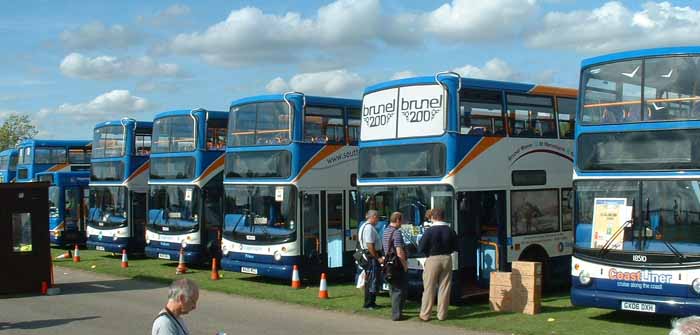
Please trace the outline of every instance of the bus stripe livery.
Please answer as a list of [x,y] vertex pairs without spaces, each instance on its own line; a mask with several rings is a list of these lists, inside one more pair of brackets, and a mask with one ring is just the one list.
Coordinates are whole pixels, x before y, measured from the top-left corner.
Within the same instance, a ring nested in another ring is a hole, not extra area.
[[212,257],[218,257],[220,248],[219,236],[222,222],[223,189],[222,178],[223,173],[226,127],[229,113],[200,109],[171,111],[158,114],[154,119],[153,138],[153,152],[151,156],[149,188],[148,218],[145,253],[148,257],[172,260],[178,260],[180,249],[184,249],[184,260],[190,264],[200,264],[211,261]]
[[93,156],[91,162],[90,187],[87,246],[91,249],[120,254],[124,248],[130,253],[143,253],[145,229],[147,182],[148,176],[146,172],[150,164],[151,140],[152,123],[126,118],[120,120],[103,122],[95,125],[93,133]]
[[576,90],[518,83],[462,78],[454,73],[439,73],[432,77],[417,77],[391,81],[367,87],[364,92],[359,155],[358,184],[362,213],[376,209],[380,215],[379,232],[383,231],[392,212],[401,211],[405,220],[401,229],[409,259],[409,288],[416,291],[422,288],[421,278],[425,255],[418,253],[418,245],[423,233],[430,226],[425,216],[430,209],[439,208],[445,210],[446,220],[460,237],[458,251],[452,254],[454,275],[454,299],[487,293],[491,271],[507,271],[512,261],[521,260],[539,261],[543,263],[545,285],[565,284],[562,274],[568,272],[572,247],[570,210],[567,204],[570,190],[573,155],[573,132]]
[[291,92],[284,94],[243,98],[232,102],[230,110],[224,186],[226,194],[222,248],[223,256],[221,264],[225,270],[286,279],[291,278],[293,266],[298,264],[301,276],[312,278],[324,272],[331,276],[350,275],[354,270],[351,254],[357,229],[357,195],[354,183],[357,167],[357,140],[360,120],[361,104],[359,100],[307,96],[301,93]]
[[679,47],[628,51],[582,60],[577,116],[574,170],[574,246],[571,269],[571,300],[573,305],[683,316],[700,314],[700,308],[700,171],[699,137],[700,133],[700,75],[700,47]]

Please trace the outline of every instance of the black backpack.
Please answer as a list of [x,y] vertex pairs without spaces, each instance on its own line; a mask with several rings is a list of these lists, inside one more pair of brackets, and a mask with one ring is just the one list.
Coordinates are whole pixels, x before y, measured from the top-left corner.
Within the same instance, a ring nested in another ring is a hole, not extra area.
[[390,282],[398,275],[403,271],[403,266],[399,257],[396,251],[394,244],[393,236],[397,229],[394,229],[391,233],[389,239],[389,246],[384,258],[384,262],[382,270],[384,277],[386,281]]

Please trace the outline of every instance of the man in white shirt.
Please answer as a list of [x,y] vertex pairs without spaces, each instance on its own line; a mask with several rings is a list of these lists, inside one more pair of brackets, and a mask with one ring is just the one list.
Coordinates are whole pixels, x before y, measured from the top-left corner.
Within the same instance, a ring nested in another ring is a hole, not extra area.
[[174,281],[170,286],[168,296],[168,301],[165,307],[160,312],[153,322],[152,331],[152,335],[189,335],[190,333],[184,321],[181,316],[186,314],[195,309],[199,296],[199,289],[194,281],[185,278]]
[[368,250],[371,256],[369,259],[369,266],[365,269],[366,277],[364,289],[364,303],[363,307],[367,309],[373,309],[379,307],[376,303],[376,295],[379,291],[381,282],[380,276],[381,266],[381,258],[382,242],[375,227],[379,220],[378,213],[376,210],[368,210],[366,216],[366,222],[360,226],[358,236],[359,234],[360,247],[364,250]]

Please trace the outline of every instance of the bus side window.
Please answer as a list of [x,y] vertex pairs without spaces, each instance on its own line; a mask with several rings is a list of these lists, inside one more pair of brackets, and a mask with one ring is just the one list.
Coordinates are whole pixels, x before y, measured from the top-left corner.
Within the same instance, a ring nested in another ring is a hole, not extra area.
[[345,143],[345,128],[343,116],[343,110],[339,108],[307,106],[304,112],[304,123],[303,127],[304,135],[304,141],[314,143]]
[[136,156],[146,156],[150,155],[151,147],[151,134],[137,134],[135,138],[135,152]]
[[507,94],[509,119],[511,126],[511,135],[517,137],[533,137],[556,138],[556,129],[552,97],[544,96],[531,96],[527,95]]
[[470,89],[460,92],[461,99],[460,104],[460,133],[464,134],[486,136],[496,135],[497,136],[504,136],[505,132],[503,118],[503,109],[501,96],[500,92],[473,90]]
[[206,150],[217,151],[221,151],[225,150],[226,146],[227,124],[227,120],[221,120],[211,119],[207,121],[206,144]]

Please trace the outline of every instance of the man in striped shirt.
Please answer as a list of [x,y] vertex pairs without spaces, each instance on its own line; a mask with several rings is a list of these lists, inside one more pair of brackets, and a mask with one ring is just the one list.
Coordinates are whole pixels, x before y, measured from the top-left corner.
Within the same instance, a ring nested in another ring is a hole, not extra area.
[[[401,265],[396,265],[396,271],[392,272],[391,287],[390,293],[392,306],[392,320],[397,321],[402,320],[402,311],[405,304],[408,284],[407,277],[408,266],[407,259],[407,255],[405,251],[403,239],[400,229],[403,220],[401,212],[393,212],[390,217],[390,224],[384,231],[382,243],[386,256],[392,248],[395,251]],[[386,257],[384,266],[390,266],[386,261]]]

